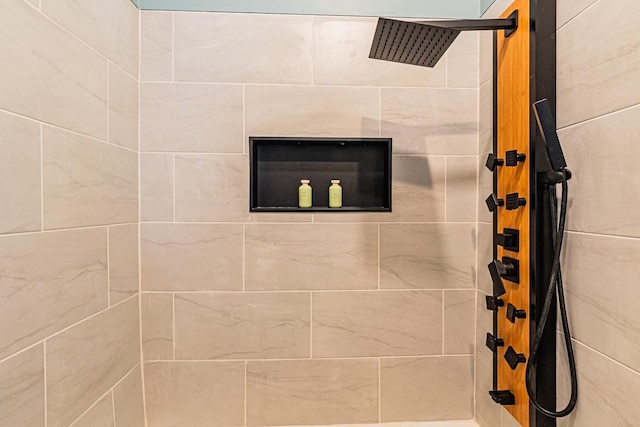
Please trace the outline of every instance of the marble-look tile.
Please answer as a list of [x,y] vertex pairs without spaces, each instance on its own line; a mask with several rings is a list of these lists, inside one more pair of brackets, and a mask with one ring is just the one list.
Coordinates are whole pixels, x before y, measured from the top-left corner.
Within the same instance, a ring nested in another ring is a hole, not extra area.
[[239,294],[175,294],[175,333],[176,359],[190,360],[231,359],[282,359],[310,357],[310,295],[306,293],[243,293]]
[[476,341],[475,370],[476,374],[475,395],[476,409],[475,413],[478,424],[483,427],[501,426],[501,415],[502,407],[494,402],[489,395],[489,391],[493,389],[493,354],[486,346],[486,334],[493,331],[493,312],[486,310],[485,301],[486,294],[482,292],[478,292],[477,302]]
[[369,54],[377,23],[377,18],[341,17],[314,17],[314,84],[377,86],[442,87],[446,85],[446,61],[442,60],[435,68],[418,67],[409,65],[370,59]]
[[556,8],[557,16],[557,27],[559,28],[563,26],[572,19],[578,15],[582,12],[587,8],[596,2],[598,0],[557,0]]
[[23,0],[8,0],[3,3],[3,12],[0,16],[0,49],[3,53],[2,77],[0,81],[0,108],[4,109],[102,139],[107,139],[107,61],[75,37],[56,25]]
[[140,14],[141,19],[140,24],[140,81],[171,81],[173,77],[173,13],[161,11],[141,11]]
[[373,289],[377,288],[378,233],[376,224],[251,224],[246,226],[246,267],[246,290]]
[[637,302],[640,297],[640,290],[635,286],[640,264],[640,240],[570,233],[565,236],[564,256],[562,264],[569,318],[573,336],[577,340],[640,372],[640,313]]
[[140,93],[140,146],[143,151],[166,151],[228,153],[243,153],[243,87],[239,85],[166,83],[142,83]]
[[479,90],[479,147],[478,152],[481,156],[493,151],[493,80],[491,79],[484,83]]
[[2,112],[0,112],[0,173],[0,213],[0,234],[5,233],[32,231],[37,231],[41,229],[40,173],[40,127],[36,122],[28,120]]
[[461,33],[447,51],[446,56],[447,82],[447,87],[452,88],[479,88],[479,42],[479,37],[482,32],[469,31]]
[[481,154],[478,158],[478,188],[477,205],[478,223],[493,223],[493,214],[488,210],[485,199],[493,192],[493,173],[485,167],[488,154]]
[[249,209],[249,158],[245,155],[215,155],[197,154],[189,155],[175,155],[175,216],[177,221],[196,222],[224,222],[245,221],[250,218]]
[[381,131],[383,136],[393,138],[394,154],[445,155],[476,155],[478,147],[478,89],[408,88],[390,88],[382,90],[381,99],[382,103],[381,110],[382,118]]
[[476,265],[476,231],[475,224],[381,224],[380,229],[380,287],[388,289],[455,289],[475,287]]
[[4,427],[18,426],[23,427],[42,427],[45,422],[44,367],[44,353],[42,345],[37,345],[0,363],[0,377],[1,381],[0,392],[0,425]]
[[601,0],[562,28],[557,33],[557,126],[563,127],[640,103],[640,81],[637,77],[640,73],[640,54],[637,19],[640,14],[640,2],[633,0]]
[[504,409],[501,411],[502,415],[502,422],[501,427],[519,427],[522,425],[506,410]]
[[389,292],[371,291],[369,292],[325,292],[313,294],[313,312],[312,316],[313,334],[313,357],[353,357],[425,355],[442,353],[442,291],[393,291]]
[[141,224],[141,259],[142,289],[148,291],[157,291],[242,290],[243,230],[241,225],[181,224]]
[[138,67],[139,11],[130,0],[113,0],[106,2],[88,2],[80,0],[41,0],[41,11],[47,15],[129,73],[133,76],[138,76]]
[[476,320],[476,290],[465,290],[463,291],[444,291],[444,354],[475,354],[475,334],[474,327]]
[[97,402],[85,413],[76,421],[69,427],[115,427],[113,412],[112,392],[109,392]]
[[18,235],[0,237],[0,275],[2,282],[0,289],[0,331],[0,360],[107,307],[107,240],[106,229],[85,229],[49,233]]
[[476,222],[477,215],[472,206],[477,206],[478,180],[478,173],[477,156],[471,157],[447,157],[446,162],[446,222]]
[[567,229],[595,233],[640,237],[640,199],[634,196],[640,192],[640,176],[636,160],[640,153],[640,148],[637,143],[637,137],[640,132],[640,105],[632,108],[561,130],[559,134],[569,167],[573,173],[573,178],[569,183],[569,192],[570,204],[567,222]]
[[358,360],[320,360],[247,362],[247,426],[292,425],[321,425],[343,423],[374,423],[378,421],[378,361],[374,359],[362,359]]
[[171,293],[143,293],[141,296],[141,322],[142,330],[141,335],[143,356],[144,360],[172,360],[174,347],[173,340],[173,325],[174,295]]
[[478,288],[487,294],[493,294],[493,283],[487,266],[493,259],[493,224],[478,223],[478,235],[477,266],[478,270],[477,277],[477,284]]
[[52,127],[45,126],[43,130],[44,220],[44,229],[51,229],[119,223],[138,222],[138,157],[136,153],[82,136]]
[[246,87],[245,103],[246,119],[246,136],[290,136],[339,137],[379,137],[380,116],[379,101],[379,89],[367,87],[280,86],[261,86],[251,85]]
[[143,395],[141,368],[137,367],[113,389],[113,400],[114,398],[113,408],[115,415],[115,419],[117,427],[140,427],[145,425]]
[[109,141],[116,144],[129,148],[133,150],[138,150],[138,114],[139,108],[138,85],[138,81],[111,63],[109,63]]
[[48,427],[66,426],[80,415],[94,402],[111,388],[140,362],[138,298],[131,299],[93,317],[49,339],[46,346],[47,404]]
[[175,81],[206,81],[211,82],[309,84],[312,80],[312,17],[276,15],[189,13],[175,13],[175,45],[174,49],[175,61]]
[[441,357],[386,359],[381,360],[380,382],[381,392],[381,422],[427,420],[458,420],[474,418],[474,377],[473,356],[445,356]]
[[138,292],[139,288],[138,242],[138,224],[128,224],[109,227],[109,278],[110,300],[111,305],[118,303]]
[[479,86],[482,86],[493,78],[493,32],[487,31],[481,31],[479,34]]
[[245,362],[150,362],[145,365],[145,386],[148,426],[156,427],[188,426],[193,427],[240,426],[244,424],[243,418],[245,393]]
[[141,221],[173,221],[174,176],[174,156],[169,154],[140,153],[140,211]]

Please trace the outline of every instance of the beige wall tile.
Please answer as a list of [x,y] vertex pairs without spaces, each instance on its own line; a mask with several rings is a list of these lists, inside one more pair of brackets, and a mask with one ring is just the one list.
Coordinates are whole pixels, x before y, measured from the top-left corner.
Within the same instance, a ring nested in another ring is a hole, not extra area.
[[241,225],[170,224],[141,224],[141,258],[142,290],[170,291],[223,290],[242,290],[242,275],[243,233]]
[[0,389],[0,425],[8,427],[14,426],[29,427],[42,427],[45,423],[45,416],[44,407],[45,403],[44,388],[44,353],[42,345],[38,345],[0,363],[0,378],[2,382]]
[[0,112],[0,175],[0,192],[2,196],[0,200],[0,233],[6,233],[41,230],[40,174],[40,127],[36,122],[28,120],[2,112]]
[[258,359],[310,357],[310,295],[306,293],[263,293],[249,294],[177,294],[175,302],[175,321],[176,359],[206,360],[211,359]]
[[138,59],[139,11],[130,0],[93,1],[87,2],[80,0],[68,0],[61,2],[57,0],[41,0],[42,11],[109,59],[117,64],[133,76],[138,76]]
[[479,88],[479,63],[480,59],[479,54],[479,39],[481,32],[470,31],[461,33],[447,51],[446,56],[447,82],[447,87],[454,88]]
[[142,348],[144,360],[172,360],[174,348],[173,338],[174,328],[174,295],[170,293],[143,293],[141,296]]
[[141,221],[173,221],[174,173],[174,157],[170,154],[162,154],[140,153],[140,177],[141,181],[140,192],[140,197]]
[[475,323],[476,291],[474,290],[463,291],[444,291],[444,354],[475,354],[475,334],[474,327]]
[[569,21],[578,15],[587,8],[596,2],[598,0],[557,0],[557,4],[556,8],[557,12],[557,27],[559,28],[565,25]]
[[140,81],[171,81],[173,77],[173,12],[141,11],[140,38]]
[[175,13],[175,81],[186,81],[277,83],[310,84],[312,76],[312,17],[272,15],[233,14]]
[[[493,223],[493,214],[488,209],[486,203],[486,199],[493,191],[493,173],[485,167],[488,154],[481,154],[478,158],[478,194],[477,196],[478,222],[483,223]],[[501,156],[502,159],[505,156]]]
[[138,150],[138,106],[139,102],[138,89],[138,81],[117,67],[110,63],[109,68],[109,141],[116,144],[135,150]]
[[377,224],[290,224],[286,225],[274,224],[251,224],[246,226],[246,290],[373,289],[377,288],[377,265],[378,242]]
[[112,223],[136,222],[138,218],[138,191],[137,154],[133,152],[55,128],[45,126],[43,130],[44,182],[44,228],[49,229],[98,225]]
[[638,27],[636,17],[640,15],[640,3],[635,0],[603,0],[596,3],[578,17],[559,30],[557,36],[557,125],[562,127],[640,103],[640,81],[637,77],[640,72],[640,49],[638,49]]
[[484,154],[493,151],[493,80],[491,79],[484,83],[479,90],[479,148],[478,152],[482,158]]
[[139,347],[139,329],[138,298],[132,298],[127,301],[99,314],[48,340],[46,347],[47,397],[47,415],[49,427],[66,426],[84,412],[90,405],[111,388],[140,362]]
[[446,61],[442,61],[434,68],[418,67],[409,65],[369,59],[371,45],[377,22],[376,18],[340,17],[314,17],[314,83],[319,84],[377,86],[444,87],[446,82]]
[[477,217],[476,213],[472,206],[477,206],[478,180],[478,173],[477,156],[471,157],[448,157],[446,160],[446,222],[475,222]]
[[210,222],[222,221],[226,222],[237,221],[245,221],[249,219],[249,158],[245,155],[175,155],[175,215],[177,221],[184,221],[193,222],[197,221]]
[[493,32],[487,31],[481,31],[479,34],[479,86],[483,85],[493,78]]
[[226,153],[243,153],[243,87],[239,85],[162,83],[142,83],[140,94],[140,127],[141,149],[145,151],[170,151]]
[[640,152],[640,148],[637,143],[637,136],[640,132],[640,105],[627,110],[595,119],[560,131],[559,136],[562,142],[568,165],[573,172],[573,178],[569,183],[570,208],[567,223],[568,229],[603,234],[610,234],[640,237],[640,198],[632,196],[640,192],[640,176],[636,160]]
[[443,357],[388,359],[381,359],[381,422],[406,421],[453,420],[471,419],[474,415],[474,394],[473,390],[474,380],[473,356],[447,356]]
[[501,415],[502,407],[494,402],[489,395],[489,390],[493,390],[493,354],[486,346],[486,333],[493,333],[493,312],[486,310],[485,299],[486,294],[482,292],[478,292],[477,303],[476,342],[475,371],[476,374],[475,395],[476,408],[475,412],[476,420],[480,426],[484,427],[501,426]]
[[3,53],[3,67],[0,82],[0,108],[8,110],[99,138],[106,139],[107,131],[107,61],[79,40],[50,21],[34,8],[22,0],[7,0],[3,5],[3,12],[0,18],[0,49]]
[[454,289],[475,287],[476,243],[476,232],[475,224],[381,224],[380,229],[380,284],[382,288],[391,289]]
[[640,312],[636,303],[640,297],[640,290],[635,286],[640,260],[640,240],[570,233],[565,238],[564,256],[562,266],[571,331],[575,339],[640,372]]
[[520,427],[521,425],[507,410],[503,410],[501,411],[502,415],[502,427]]
[[357,292],[313,293],[313,357],[392,356],[442,354],[442,293],[438,291],[394,291],[390,292],[373,291],[369,292]]
[[113,404],[111,391],[97,402],[84,414],[69,427],[114,427]]
[[105,229],[87,229],[49,233],[6,236],[0,238],[0,275],[3,279],[0,294],[0,342],[0,359],[6,357],[107,307],[107,250]]
[[304,136],[327,137],[379,137],[380,116],[379,101],[379,89],[374,88],[356,87],[285,86],[260,86],[248,85],[246,89],[246,136]]
[[382,127],[382,136],[393,137],[394,154],[467,155],[477,154],[478,144],[478,89],[444,89],[391,88],[382,90]]
[[292,361],[248,362],[247,369],[247,425],[251,426],[353,423],[374,423],[378,421],[378,362],[374,359],[363,359],[359,360],[314,360]]
[[125,225],[113,226],[109,227],[109,279],[110,301],[111,305],[122,301],[138,292],[139,288],[138,242],[138,224],[127,224]]
[[190,426],[188,427],[243,426],[245,362],[153,362],[145,364],[145,386],[148,427]]
[[493,224],[478,223],[478,252],[477,269],[478,267],[477,281],[478,288],[487,294],[493,294],[493,285],[490,274],[487,267],[489,263],[493,260]]
[[113,408],[115,415],[115,419],[117,427],[140,427],[145,425],[143,401],[142,377],[140,367],[137,367],[128,374],[126,378],[115,387],[113,391],[113,397],[114,401]]

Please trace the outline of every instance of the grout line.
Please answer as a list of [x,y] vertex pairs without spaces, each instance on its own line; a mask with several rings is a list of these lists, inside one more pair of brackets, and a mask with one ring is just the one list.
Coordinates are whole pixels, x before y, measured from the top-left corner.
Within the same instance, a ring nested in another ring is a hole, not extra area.
[[[174,154],[186,156],[199,156],[203,155],[228,156],[246,156],[247,152],[242,151],[234,152],[197,151],[174,151],[142,150],[141,153],[148,154]],[[467,158],[477,156],[477,153],[459,154],[430,154],[426,153],[422,154],[404,153],[397,152],[392,155],[394,157],[404,157],[433,159],[449,157],[450,158]],[[26,116],[17,115],[17,116],[31,120],[38,121]],[[89,136],[90,138],[97,139],[97,138]],[[127,150],[134,151],[131,148]],[[0,106],[0,111],[3,111],[1,107]],[[8,111],[6,112],[10,113],[12,112]],[[81,134],[79,134],[85,136],[87,135]],[[120,145],[112,144],[118,146]]]
[[41,204],[40,208],[41,220],[41,232],[45,230],[44,227],[44,148],[43,129],[43,125],[41,122],[39,127],[40,137],[40,200]]
[[243,98],[242,102],[243,108],[243,131],[242,150],[242,154],[247,154],[247,141],[246,118],[246,86],[244,83],[242,86],[242,94]]
[[44,370],[43,368],[44,382],[43,380],[44,388],[44,427],[47,427],[48,423],[48,404],[47,381],[47,359],[46,344],[47,346],[46,340],[43,343],[43,362]]
[[473,388],[474,414],[474,419],[477,415],[477,397],[476,393],[477,387],[477,358],[478,350],[477,345],[478,339],[477,335],[478,325],[478,293],[476,289],[475,296],[474,319],[473,339],[474,338],[473,344],[474,352],[474,360],[473,364],[474,368],[474,384]]
[[107,60],[106,86],[106,141],[109,142],[111,141],[110,134],[110,76],[110,62],[111,61]]
[[442,303],[441,307],[442,321],[442,355],[445,355],[445,292],[446,291],[442,290]]
[[380,290],[381,288],[381,225],[379,222],[378,224],[377,230],[378,234],[378,242],[377,267],[377,289]]
[[379,130],[379,137],[382,137],[382,88],[379,88],[379,108],[378,112],[379,116],[378,118]]
[[[591,351],[613,363],[639,376],[640,376],[640,371],[628,366],[623,363],[592,347],[576,339],[572,336],[571,340],[575,344],[577,344]],[[560,330],[556,330],[557,334],[564,336],[564,333]],[[564,346],[564,343],[561,344]]]
[[48,233],[53,233],[73,231],[94,229],[105,228],[109,226],[124,225],[137,225],[139,222],[127,222],[123,223],[105,224],[100,225],[84,226],[64,228],[47,229],[40,231],[30,231],[24,232],[6,233],[0,234],[0,238],[5,237],[11,236],[28,235]]
[[248,363],[246,359],[244,362],[244,420],[243,425],[246,426],[247,424],[247,373],[247,369]]
[[172,45],[171,56],[172,78],[172,82],[175,82],[175,13],[172,12]]
[[448,171],[448,167],[447,156],[445,156],[444,159],[445,170],[444,183],[444,222],[447,223],[447,191]]
[[220,364],[246,362],[293,362],[298,361],[302,362],[333,361],[354,361],[371,360],[418,359],[426,359],[458,358],[462,357],[471,358],[475,355],[471,353],[462,353],[460,354],[449,354],[445,355],[439,354],[415,355],[372,356],[344,356],[318,357],[311,359],[305,357],[295,358],[276,358],[270,359],[266,358],[246,359],[159,359],[147,360],[146,363],[205,363]]
[[636,241],[640,240],[640,237],[623,236],[599,233],[595,233],[579,231],[565,230],[565,234],[569,234],[587,236],[594,237],[607,238],[627,240]]
[[595,0],[594,2],[578,13],[577,14],[562,25],[560,27],[556,28],[556,33],[561,29],[563,28],[580,16],[594,6],[599,2],[599,0]]
[[242,291],[246,293],[246,224],[243,223],[242,226]]
[[640,107],[640,103],[636,103],[636,104],[618,109],[592,117],[577,121],[577,122],[566,125],[567,126],[558,127],[557,130],[559,132],[575,127],[586,124],[590,122],[594,121],[621,113]]
[[110,226],[107,226],[106,229],[107,251],[107,306],[111,308],[111,285],[110,281],[111,275],[110,252]]
[[309,318],[310,324],[309,322],[310,328],[310,349],[309,358],[313,358],[313,292],[309,292],[310,296],[310,311]]
[[111,395],[112,410],[113,420],[113,427],[117,427],[116,415],[115,406],[115,399],[113,390],[112,388]]
[[176,220],[176,156],[175,152],[172,156],[173,180],[173,202],[172,206],[173,210],[173,221],[175,224]]
[[381,412],[381,358],[378,358],[378,423],[382,423]]
[[[456,291],[464,291],[468,292],[475,291],[473,288],[429,289],[406,288],[402,289],[383,289],[368,288],[370,289],[337,290],[325,289],[327,290],[317,289],[268,290],[249,290],[245,292],[248,294],[277,294],[288,293],[301,294],[310,292],[319,293],[365,293],[374,292],[401,293]],[[226,290],[205,290],[191,291],[155,290],[145,290],[141,294],[170,294],[174,293],[183,294],[201,294],[206,295],[211,294],[215,295],[234,294],[238,295],[244,292],[241,290],[230,291]]]
[[176,360],[176,325],[175,304],[175,300],[176,292],[172,293],[172,337],[173,345],[172,352],[173,360]]
[[[143,224],[178,224],[217,225],[239,225],[243,223],[242,221],[174,221],[142,221]],[[406,221],[402,222],[398,221],[391,221],[387,222],[383,222],[380,224],[409,225],[415,224],[428,225],[457,224],[462,225],[475,225],[478,223],[474,221],[458,221],[452,222],[434,221],[430,222],[420,221],[410,222]],[[311,226],[313,223],[306,220],[300,221],[261,221],[251,222],[252,225],[260,224],[261,225],[304,225]],[[350,222],[332,221],[316,221],[315,224],[320,224],[329,226],[342,225],[360,225],[364,224],[369,225],[374,225],[378,222],[371,221],[367,222],[362,222],[354,221]],[[125,223],[128,224],[136,224],[134,223]]]

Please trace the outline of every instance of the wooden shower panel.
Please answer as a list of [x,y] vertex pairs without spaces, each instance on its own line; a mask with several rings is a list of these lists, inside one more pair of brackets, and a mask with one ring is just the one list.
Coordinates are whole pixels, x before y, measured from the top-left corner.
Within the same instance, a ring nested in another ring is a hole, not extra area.
[[[506,151],[514,150],[527,156],[526,160],[515,167],[504,166],[497,168],[497,196],[505,201],[508,193],[519,193],[519,197],[526,198],[527,205],[514,210],[507,210],[505,206],[499,207],[496,221],[498,233],[502,233],[505,227],[520,230],[519,252],[506,251],[499,245],[497,249],[498,260],[505,256],[519,260],[520,275],[520,284],[502,279],[507,292],[503,297],[504,306],[499,308],[497,329],[499,338],[504,339],[504,347],[498,347],[497,357],[498,363],[498,390],[511,390],[515,397],[515,405],[504,406],[522,426],[529,427],[530,419],[530,406],[525,384],[526,363],[520,363],[515,370],[511,369],[504,358],[505,350],[511,346],[517,353],[524,354],[528,361],[530,344],[530,205],[531,201],[530,180],[530,79],[530,0],[517,0],[500,16],[506,19],[514,10],[518,10],[518,30],[508,37],[504,37],[504,31],[497,31],[497,100],[497,144],[496,157],[504,159]],[[516,319],[515,325],[505,318],[508,304],[513,304],[516,308],[526,310],[527,319]]]

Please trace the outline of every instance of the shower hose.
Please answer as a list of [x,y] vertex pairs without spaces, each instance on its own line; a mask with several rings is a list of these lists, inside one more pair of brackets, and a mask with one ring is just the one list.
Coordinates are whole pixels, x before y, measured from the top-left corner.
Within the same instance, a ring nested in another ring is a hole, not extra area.
[[[539,412],[548,417],[557,418],[569,415],[574,409],[576,405],[578,392],[577,376],[574,351],[571,338],[564,295],[560,265],[560,260],[564,234],[568,195],[568,186],[566,178],[562,183],[562,191],[560,209],[558,214],[558,203],[555,184],[549,185],[549,191],[552,225],[552,240],[554,248],[554,253],[549,285],[546,295],[540,319],[534,339],[530,356],[526,368],[526,386],[531,402]],[[550,410],[542,406],[537,400],[533,387],[539,347],[550,312],[557,291],[564,340],[566,347],[570,374],[571,392],[570,399],[566,407],[560,411]]]

